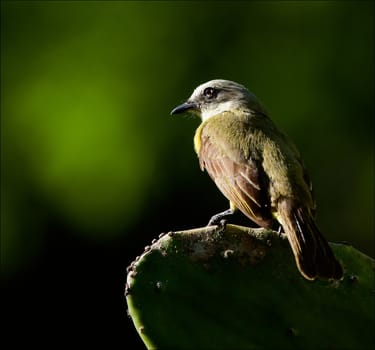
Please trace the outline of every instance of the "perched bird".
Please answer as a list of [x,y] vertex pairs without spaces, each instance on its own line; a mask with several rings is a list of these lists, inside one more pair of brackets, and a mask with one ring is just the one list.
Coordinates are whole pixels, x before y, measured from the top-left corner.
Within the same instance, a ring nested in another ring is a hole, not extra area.
[[342,267],[335,257],[328,243],[319,231],[314,219],[316,206],[313,196],[311,183],[298,151],[292,142],[274,124],[256,97],[243,86],[232,81],[224,80],[212,80],[197,87],[187,101],[172,110],[171,115],[188,112],[201,117],[202,122],[196,131],[194,139],[195,150],[198,155],[201,169],[206,170],[219,189],[230,202],[230,209],[213,216],[208,225],[220,224],[223,218],[234,213],[238,209],[255,223],[264,228],[273,228],[276,220],[286,234],[294,255],[297,266],[302,275],[310,281],[318,277],[337,279],[341,279],[343,275]]

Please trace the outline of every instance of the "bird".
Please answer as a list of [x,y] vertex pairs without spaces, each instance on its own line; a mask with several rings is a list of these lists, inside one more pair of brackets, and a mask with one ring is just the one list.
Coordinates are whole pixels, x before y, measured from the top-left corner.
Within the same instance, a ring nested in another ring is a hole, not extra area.
[[293,142],[274,123],[257,97],[241,84],[229,80],[215,79],[202,84],[197,87],[187,101],[170,111],[172,115],[189,113],[199,117],[201,122],[194,135],[194,146],[202,171],[206,170],[218,188],[229,201],[229,209],[213,216],[208,225],[220,225],[228,217],[238,210],[260,227],[270,229],[279,225],[290,244],[298,270],[305,279],[312,280],[319,278],[338,280],[343,279],[343,268],[335,257],[331,248],[317,226],[315,221],[316,207],[311,181],[299,152]]

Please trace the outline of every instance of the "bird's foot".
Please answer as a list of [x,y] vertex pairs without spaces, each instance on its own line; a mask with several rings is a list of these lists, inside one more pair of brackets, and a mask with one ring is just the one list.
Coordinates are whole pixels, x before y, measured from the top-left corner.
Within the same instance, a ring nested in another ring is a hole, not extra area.
[[222,234],[226,229],[227,220],[224,218],[226,217],[233,214],[235,212],[231,209],[229,209],[225,211],[212,216],[207,226],[211,226],[215,225],[217,226],[217,230],[216,228],[215,233],[220,234]]
[[280,239],[286,238],[285,237],[286,235],[283,229],[282,225],[279,225],[277,232],[278,235]]
[[225,211],[217,214],[211,217],[207,226],[218,225],[220,225],[222,221],[226,222],[225,218],[228,216],[233,215],[234,211],[235,210],[229,209]]

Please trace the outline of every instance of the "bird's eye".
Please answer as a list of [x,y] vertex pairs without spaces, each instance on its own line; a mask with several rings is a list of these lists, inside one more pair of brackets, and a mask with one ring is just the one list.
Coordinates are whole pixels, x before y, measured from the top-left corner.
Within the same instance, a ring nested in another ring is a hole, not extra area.
[[215,97],[216,97],[217,93],[217,90],[211,87],[207,87],[209,88],[205,88],[203,92],[203,95],[209,99],[211,99]]

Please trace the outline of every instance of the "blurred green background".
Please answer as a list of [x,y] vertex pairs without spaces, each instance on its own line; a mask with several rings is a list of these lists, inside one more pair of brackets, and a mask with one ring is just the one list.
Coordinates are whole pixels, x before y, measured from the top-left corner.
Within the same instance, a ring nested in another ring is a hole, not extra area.
[[[122,295],[126,275],[125,268],[160,231],[190,228],[206,224],[211,215],[226,208],[228,204],[205,173],[201,173],[192,144],[193,133],[200,122],[193,118],[170,117],[169,111],[187,98],[198,84],[214,78],[230,79],[245,85],[262,100],[272,118],[298,145],[313,180],[318,206],[318,223],[328,240],[348,241],[367,254],[374,256],[374,154],[373,148],[374,112],[374,3],[370,1],[161,2],[101,1],[1,1],[1,267],[10,314],[9,325],[30,326],[33,314],[42,312],[45,322],[43,326],[58,337],[59,320],[70,316],[71,330],[83,341],[83,327],[90,329],[89,338],[104,342],[117,341],[142,347],[133,331],[125,313],[125,302]],[[38,336],[29,328],[36,342]],[[57,322],[55,328],[47,319]]]

